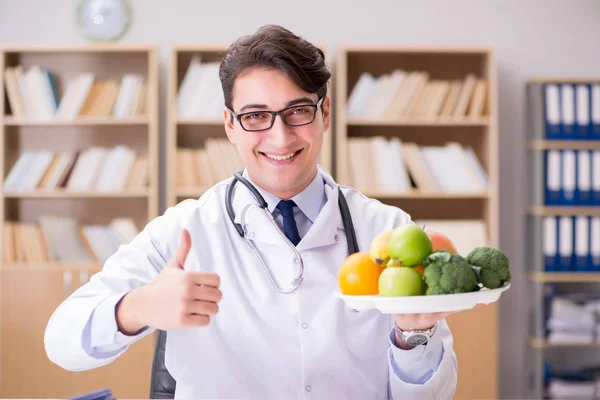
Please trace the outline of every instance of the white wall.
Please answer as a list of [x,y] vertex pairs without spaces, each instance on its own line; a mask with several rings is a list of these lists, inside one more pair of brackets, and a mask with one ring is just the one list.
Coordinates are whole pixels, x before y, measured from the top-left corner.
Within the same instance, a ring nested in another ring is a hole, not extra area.
[[[525,303],[525,277],[521,261],[524,257],[523,230],[525,203],[523,175],[524,169],[524,84],[527,79],[538,75],[600,76],[600,52],[596,51],[600,32],[600,2],[592,0],[559,1],[475,0],[402,1],[398,0],[245,1],[239,0],[130,0],[134,13],[133,25],[123,42],[150,42],[160,46],[162,91],[164,95],[170,45],[183,42],[229,42],[265,23],[280,24],[309,39],[326,45],[333,50],[337,44],[345,42],[439,45],[483,45],[493,47],[497,53],[500,102],[501,206],[501,247],[506,251],[516,268],[513,288],[502,300],[501,364],[501,398],[517,398],[524,383],[523,372],[526,329]],[[73,18],[76,0],[0,0],[0,43],[19,42],[65,44],[83,42],[75,30]]]

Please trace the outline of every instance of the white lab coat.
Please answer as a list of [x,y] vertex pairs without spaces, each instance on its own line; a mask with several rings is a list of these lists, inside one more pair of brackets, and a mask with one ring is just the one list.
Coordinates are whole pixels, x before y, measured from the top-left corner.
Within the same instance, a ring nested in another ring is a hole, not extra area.
[[[337,270],[347,255],[347,242],[338,205],[337,183],[319,166],[319,172],[324,177],[327,201],[312,226],[297,247],[303,258],[305,268],[304,281],[299,289],[287,295],[276,292],[252,250],[238,234],[228,218],[225,206],[225,194],[229,180],[219,183],[197,200],[186,200],[150,222],[130,244],[122,246],[105,264],[104,269],[61,304],[49,321],[45,336],[46,353],[53,362],[69,370],[86,370],[111,363],[127,349],[129,345],[152,332],[152,327],[135,336],[126,336],[117,331],[114,316],[114,305],[127,291],[147,283],[156,277],[178,247],[181,230],[187,227],[192,237],[192,247],[185,264],[185,270],[215,271],[220,275],[223,297],[219,305],[219,312],[208,327],[183,329],[169,332],[166,350],[166,365],[177,383],[176,399],[386,399],[452,399],[457,379],[457,365],[450,332],[444,320],[428,344],[408,351],[397,349],[393,343],[393,317],[374,311],[354,312],[333,294],[338,291]],[[280,286],[286,288],[299,271],[293,253],[269,221],[248,190],[238,182],[235,191],[233,205],[237,222],[241,222],[263,256]],[[410,222],[409,215],[398,209],[365,197],[354,189],[342,187],[351,212],[360,250],[368,251],[371,240],[380,232]]]

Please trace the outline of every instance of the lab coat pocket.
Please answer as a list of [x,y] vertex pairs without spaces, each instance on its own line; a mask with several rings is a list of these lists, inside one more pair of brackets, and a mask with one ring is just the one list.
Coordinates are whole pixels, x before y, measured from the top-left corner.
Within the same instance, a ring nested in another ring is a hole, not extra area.
[[348,349],[357,359],[364,361],[380,357],[386,352],[389,347],[389,341],[388,337],[390,324],[388,316],[376,310],[372,310],[356,311],[346,308],[345,315],[345,333]]

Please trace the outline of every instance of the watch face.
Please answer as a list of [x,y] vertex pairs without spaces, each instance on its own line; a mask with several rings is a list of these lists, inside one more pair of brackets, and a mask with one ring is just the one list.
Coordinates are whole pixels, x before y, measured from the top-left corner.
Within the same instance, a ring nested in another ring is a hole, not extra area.
[[125,32],[129,26],[130,12],[129,8],[125,0],[82,0],[77,8],[76,15],[76,21],[78,29],[84,36],[93,40],[104,41],[114,40],[120,38]]
[[423,344],[427,342],[429,338],[426,334],[416,333],[411,335],[406,339],[406,343],[411,346],[418,346]]

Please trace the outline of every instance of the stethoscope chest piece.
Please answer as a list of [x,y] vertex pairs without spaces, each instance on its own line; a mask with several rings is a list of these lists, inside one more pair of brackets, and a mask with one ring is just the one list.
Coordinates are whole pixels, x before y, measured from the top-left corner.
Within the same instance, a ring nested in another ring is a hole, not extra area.
[[[237,232],[253,250],[260,262],[275,289],[280,293],[285,294],[291,293],[298,289],[304,280],[304,263],[301,255],[294,244],[290,241],[275,220],[272,214],[268,209],[268,204],[262,196],[250,182],[244,178],[240,172],[235,172],[233,181],[227,188],[225,205],[229,217]],[[233,191],[235,185],[239,180],[252,194],[255,198],[258,204],[253,205],[259,207],[264,211],[274,228],[292,251],[294,253],[293,264],[299,266],[299,272],[297,276],[293,278],[289,289],[282,289],[275,281],[265,261],[255,245],[253,232],[246,233],[241,223],[235,223],[235,216],[233,208]],[[347,234],[348,254],[352,254],[358,251],[358,247],[354,229],[351,217],[347,203],[339,187],[338,201],[344,227]]]

